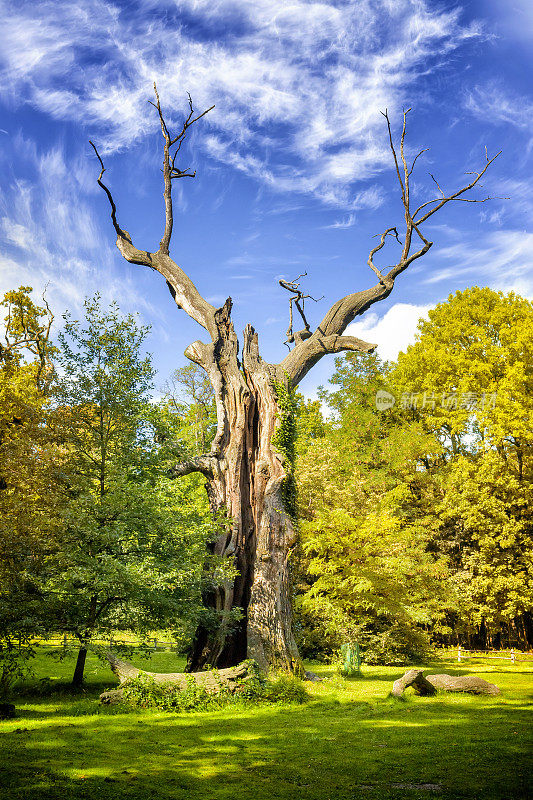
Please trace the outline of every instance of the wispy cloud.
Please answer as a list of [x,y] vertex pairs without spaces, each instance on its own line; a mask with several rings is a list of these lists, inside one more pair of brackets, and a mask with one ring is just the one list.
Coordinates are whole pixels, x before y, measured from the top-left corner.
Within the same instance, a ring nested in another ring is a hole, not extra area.
[[479,85],[465,95],[464,105],[466,109],[488,123],[510,124],[519,129],[533,133],[533,98],[517,95],[501,82],[494,80],[485,85]]
[[[149,311],[152,316],[155,311],[140,291],[122,270],[120,276],[114,265],[114,249],[106,243],[110,238],[101,234],[84,188],[88,182],[86,159],[73,157],[67,164],[64,150],[60,145],[41,152],[32,141],[16,136],[13,142],[13,157],[32,171],[32,181],[17,179],[9,186],[0,191],[0,239],[4,253],[0,261],[0,293],[21,284],[31,285],[38,293],[49,283],[47,293],[55,313],[60,314],[67,308],[77,314],[86,296],[94,294],[95,288],[99,288],[103,301],[107,303],[118,296],[124,309],[132,308]],[[107,280],[102,281],[103,270]]]
[[331,224],[322,227],[325,229],[347,229],[353,227],[356,218],[354,213],[351,213],[343,218],[335,221]]
[[23,0],[14,7],[6,2],[0,6],[4,45],[0,54],[2,95],[12,106],[24,101],[57,119],[79,121],[96,129],[104,152],[123,148],[158,128],[147,106],[152,81],[156,78],[165,109],[183,109],[186,89],[191,92],[199,108],[217,103],[196,140],[213,159],[229,164],[276,191],[310,194],[327,204],[348,209],[375,207],[376,195],[362,192],[353,200],[352,183],[369,180],[390,164],[378,110],[387,107],[394,116],[408,95],[414,94],[416,79],[456,50],[462,43],[481,35],[478,26],[461,27],[458,10],[444,11],[423,0],[362,0],[347,2],[294,0],[286,5],[276,0],[140,0],[124,9],[103,0]]
[[462,241],[440,249],[439,258],[451,264],[433,271],[425,280],[425,284],[433,284],[452,279],[456,282],[460,279],[468,283],[489,284],[493,288],[507,291],[512,290],[528,296],[533,295],[533,233],[506,229],[488,232],[482,239],[474,242]]

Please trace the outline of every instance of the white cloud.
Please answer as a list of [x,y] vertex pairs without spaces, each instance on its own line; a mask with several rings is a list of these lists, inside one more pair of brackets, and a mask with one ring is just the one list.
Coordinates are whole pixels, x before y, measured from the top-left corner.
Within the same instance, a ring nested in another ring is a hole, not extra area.
[[356,218],[354,213],[350,213],[350,214],[346,216],[339,220],[334,221],[331,225],[323,226],[324,229],[347,229],[353,227]]
[[349,2],[293,0],[285,5],[277,0],[143,0],[127,11],[101,0],[37,0],[12,4],[2,2],[0,13],[4,44],[0,54],[2,95],[13,104],[27,102],[55,118],[79,121],[96,129],[104,152],[120,149],[158,128],[147,106],[153,79],[157,80],[164,109],[183,109],[186,89],[191,92],[198,108],[217,103],[196,138],[213,158],[251,175],[276,191],[294,191],[314,195],[324,203],[347,208],[376,207],[377,196],[362,191],[354,200],[350,188],[352,182],[371,179],[390,164],[379,110],[387,107],[394,116],[414,88],[417,77],[442,61],[465,41],[481,35],[476,26],[460,27],[458,11],[444,12],[422,0],[364,0]]
[[346,330],[345,334],[356,336],[364,340],[378,345],[377,352],[383,360],[396,360],[400,351],[405,351],[408,345],[414,342],[418,322],[420,318],[425,317],[433,305],[419,305],[403,303],[396,303],[381,317],[375,312],[366,313],[364,317],[359,321],[351,323]]

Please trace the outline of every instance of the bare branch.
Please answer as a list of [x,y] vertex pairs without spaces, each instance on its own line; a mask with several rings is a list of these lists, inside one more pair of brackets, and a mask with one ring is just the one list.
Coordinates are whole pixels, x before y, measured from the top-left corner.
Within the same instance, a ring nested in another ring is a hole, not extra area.
[[409,208],[409,180],[410,174],[407,167],[404,150],[404,145],[406,133],[406,119],[407,115],[411,110],[411,108],[403,111],[403,122],[400,146],[400,153],[404,171],[404,185],[405,189],[404,194],[404,203],[407,213]]
[[417,160],[422,154],[429,151],[429,148],[425,148],[418,152],[414,159],[412,163],[411,169],[409,171],[409,176],[412,174]]
[[441,197],[445,197],[445,194],[440,185],[432,173],[429,173],[430,176],[438,188],[441,193]]
[[[308,294],[305,294],[300,288],[299,279],[306,276],[307,271],[297,276],[293,281],[278,280],[279,285],[283,288],[292,293],[292,295],[289,299],[289,311],[290,313],[289,326],[286,333],[287,338],[285,343],[290,350],[289,344],[294,342],[298,343],[303,340],[311,337],[310,326],[305,316],[304,309],[306,299],[310,299],[315,303],[324,298],[315,298]],[[296,307],[301,317],[305,327],[302,331],[293,332],[293,302]]]
[[[402,199],[405,204],[405,189],[402,178],[400,172],[398,160],[396,152],[394,145],[391,126],[390,121],[388,114],[388,110],[386,108],[385,112],[380,112],[386,119],[389,137],[389,141],[396,169],[397,176],[401,187]],[[405,116],[404,121],[405,123]]]
[[163,172],[164,183],[165,223],[164,233],[160,243],[160,252],[168,255],[173,226],[173,214],[170,161],[170,136],[162,112],[158,93],[155,81],[154,83],[154,90],[157,102],[156,106],[159,116],[161,128],[165,142],[164,143]]
[[[423,223],[447,203],[457,199],[466,192],[471,190],[476,185],[492,163],[498,158],[502,151],[500,150],[494,157],[490,158],[486,157],[486,164],[481,172],[466,173],[476,175],[475,179],[466,186],[458,190],[449,196],[445,196],[441,199],[428,201],[419,206],[412,216],[415,218],[422,209],[436,202],[436,206],[425,213],[417,222],[418,226]],[[486,198],[481,201],[470,200],[470,202],[483,202],[491,198]]]
[[[419,150],[409,169],[405,155],[406,119],[409,109],[403,112],[403,123],[400,141],[399,157],[394,143],[388,111],[382,112],[386,120],[390,147],[400,187],[406,225],[401,256],[397,263],[384,270],[374,265],[374,256],[384,247],[387,236],[393,234],[401,244],[397,228],[392,226],[386,229],[380,236],[380,243],[371,250],[367,262],[380,281],[373,287],[345,296],[332,305],[317,328],[316,332],[305,341],[301,341],[279,365],[297,382],[324,353],[350,348],[344,346],[343,341],[350,338],[342,335],[348,324],[357,316],[362,314],[374,304],[388,297],[394,286],[395,279],[416,260],[424,256],[434,244],[424,236],[421,224],[452,199],[467,202],[484,202],[491,198],[475,199],[462,196],[479,183],[480,179],[500,153],[490,159],[486,153],[486,163],[481,171],[473,173],[474,179],[465,186],[447,197],[435,177],[431,176],[441,193],[441,197],[422,204],[413,215],[410,208],[410,178],[417,160],[427,149]],[[420,241],[420,247],[412,252],[412,242],[414,233]],[[435,205],[417,220],[417,216],[425,207]],[[366,352],[374,346],[366,345]],[[355,345],[353,349],[365,349]],[[343,342],[335,341],[336,336]]]
[[[162,112],[161,105],[156,83],[154,81],[154,91],[156,99],[156,103],[149,101],[151,105],[155,107],[158,113],[164,141],[163,167],[165,214],[165,228],[160,244],[160,252],[168,255],[173,226],[172,179],[187,177],[194,178],[197,171],[192,172],[189,168],[183,169],[176,167],[175,160],[190,127],[215,107],[214,105],[194,117],[194,111],[191,97],[188,93],[189,107],[190,111],[184,122],[180,133],[172,138]],[[173,155],[171,153],[171,147],[178,145]]]
[[[130,234],[119,226],[116,216],[116,207],[110,191],[101,179],[105,170],[103,162],[93,142],[91,143],[101,167],[98,183],[107,195],[112,211],[111,215],[114,228],[117,234],[117,246],[123,256],[128,262],[150,267],[163,275],[177,305],[181,308],[193,319],[208,330],[214,340],[218,335],[215,320],[215,308],[202,297],[192,281],[168,255],[168,244],[172,230],[172,210],[170,160],[169,151],[171,139],[161,108],[157,87],[154,85],[156,103],[151,103],[158,111],[162,132],[165,139],[164,153],[165,209],[165,233],[159,251],[155,253],[139,249],[133,245]],[[190,113],[184,124],[185,131],[195,121],[204,115],[207,111],[193,120]],[[190,107],[192,102],[189,97]]]
[[381,236],[380,244],[371,250],[367,263],[377,276],[382,284],[384,285],[384,278],[380,270],[374,265],[373,260],[374,255],[384,247],[385,242],[386,238],[389,233],[394,233],[396,240],[401,244],[396,227],[391,227],[386,230]]
[[107,196],[111,207],[111,217],[113,225],[118,237],[126,238],[126,232],[121,229],[116,218],[116,206],[109,188],[102,182],[102,177],[105,171],[105,167],[96,147],[90,139],[89,142],[93,148],[100,164],[101,170],[97,182],[99,186],[103,189]]
[[150,267],[155,268],[153,263],[151,254],[146,251],[139,251],[133,244],[129,233],[121,228],[118,223],[116,216],[116,206],[109,188],[103,183],[102,178],[105,168],[102,160],[94,143],[89,140],[94,150],[100,164],[101,170],[97,182],[107,195],[111,208],[111,217],[114,229],[117,234],[117,246],[123,256],[128,262]]

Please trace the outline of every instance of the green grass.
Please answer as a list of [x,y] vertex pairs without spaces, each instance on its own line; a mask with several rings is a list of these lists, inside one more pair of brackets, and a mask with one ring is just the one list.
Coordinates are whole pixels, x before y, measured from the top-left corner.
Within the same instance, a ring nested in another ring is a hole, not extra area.
[[[459,665],[450,661],[432,667],[432,671],[479,674],[500,686],[503,696],[481,698],[444,694],[425,699],[408,693],[403,701],[388,698],[392,681],[404,671],[396,667],[363,667],[363,677],[345,680],[335,675],[330,667],[310,665],[327,680],[319,684],[306,684],[312,697],[305,706],[268,706],[180,715],[101,708],[97,702],[99,692],[115,683],[112,673],[90,656],[87,667],[87,684],[83,694],[73,694],[60,686],[72,676],[73,657],[59,664],[43,655],[36,662],[38,673],[52,675],[52,691],[46,696],[33,695],[31,686],[23,687],[17,701],[18,719],[0,722],[0,769],[3,800],[90,798],[94,800],[140,800],[174,798],[190,800],[261,800],[298,798],[304,800],[379,800],[420,798],[526,800],[527,794],[529,731],[533,666],[500,662]],[[182,670],[184,661],[172,653],[155,652],[148,667],[157,672]]]

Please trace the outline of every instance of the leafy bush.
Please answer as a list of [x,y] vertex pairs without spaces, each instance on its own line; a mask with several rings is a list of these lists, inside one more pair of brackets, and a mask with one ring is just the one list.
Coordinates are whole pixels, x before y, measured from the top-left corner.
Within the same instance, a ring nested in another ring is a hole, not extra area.
[[223,688],[215,694],[211,694],[203,687],[197,684],[191,676],[187,680],[187,687],[180,691],[175,687],[158,683],[150,676],[141,674],[127,683],[124,688],[124,699],[130,705],[140,708],[151,708],[165,711],[182,712],[194,710],[201,711],[219,708],[225,705],[226,693]]
[[404,623],[397,621],[391,625],[388,620],[381,625],[376,624],[373,632],[365,631],[362,637],[362,652],[363,662],[370,665],[407,665],[429,661],[433,653],[427,634],[418,628],[410,626]]
[[293,625],[295,636],[300,654],[303,659],[317,661],[330,662],[342,641],[341,635],[328,629],[328,623],[315,610],[311,611],[302,604],[302,598],[298,596],[295,600]]
[[300,704],[304,703],[308,700],[309,696],[303,683],[300,679],[293,675],[289,674],[282,674],[273,681],[266,683],[264,691],[264,699],[270,702],[279,703],[296,703]]

